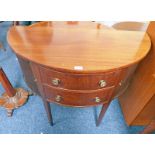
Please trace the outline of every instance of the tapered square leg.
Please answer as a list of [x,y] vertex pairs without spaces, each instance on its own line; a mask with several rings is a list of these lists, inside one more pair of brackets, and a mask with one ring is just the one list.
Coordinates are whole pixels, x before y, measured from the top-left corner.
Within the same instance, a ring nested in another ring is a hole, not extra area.
[[100,113],[97,121],[96,126],[99,126],[105,114],[107,109],[108,109],[110,102],[108,103],[103,105]]
[[44,105],[47,115],[50,125],[53,126],[53,120],[50,106],[50,103],[44,100]]

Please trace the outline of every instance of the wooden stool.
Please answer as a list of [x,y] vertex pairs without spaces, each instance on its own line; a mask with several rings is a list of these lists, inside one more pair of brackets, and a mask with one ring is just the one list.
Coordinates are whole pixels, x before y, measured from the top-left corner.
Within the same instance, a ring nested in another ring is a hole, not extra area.
[[4,72],[2,68],[0,66],[0,81],[6,92],[2,94],[2,97],[0,97],[0,106],[1,106],[5,107],[7,111],[7,115],[9,116],[13,116],[12,115],[13,110],[23,105],[27,100],[28,96],[28,92],[21,88],[14,89],[11,84]]

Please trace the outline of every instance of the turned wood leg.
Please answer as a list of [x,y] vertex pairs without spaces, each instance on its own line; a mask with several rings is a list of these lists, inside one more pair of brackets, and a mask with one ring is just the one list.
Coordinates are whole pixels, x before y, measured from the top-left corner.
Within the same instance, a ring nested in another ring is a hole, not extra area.
[[47,115],[50,125],[53,126],[53,122],[51,110],[50,105],[50,103],[45,100],[43,101],[44,105]]
[[147,134],[151,133],[155,131],[155,120],[151,121],[151,123],[147,126],[144,128],[144,130],[139,133],[142,134]]
[[7,116],[10,117],[11,117],[13,113],[13,109],[8,109],[7,112]]
[[99,126],[105,114],[107,109],[109,106],[110,102],[108,103],[103,105],[100,113],[97,121],[96,126]]
[[1,67],[0,68],[0,82],[4,88],[6,92],[2,94],[2,96],[0,98],[0,106],[2,106],[7,109],[7,114],[10,118],[12,115],[13,109],[15,109],[23,105],[27,100],[28,96],[28,92],[21,88],[14,89],[6,75]]
[[9,97],[11,97],[15,96],[16,92],[15,90],[8,79],[5,73],[1,67],[0,68],[0,81],[5,90]]

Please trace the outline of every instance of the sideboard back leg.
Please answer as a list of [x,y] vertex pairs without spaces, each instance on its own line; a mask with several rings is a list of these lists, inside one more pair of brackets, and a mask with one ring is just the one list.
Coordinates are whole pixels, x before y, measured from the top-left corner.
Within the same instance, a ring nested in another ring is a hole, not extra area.
[[108,103],[103,105],[100,113],[97,121],[96,126],[99,126],[108,108],[110,104],[110,102]]
[[44,100],[43,101],[44,105],[47,115],[50,125],[53,126],[53,120],[51,111],[50,104],[48,101]]

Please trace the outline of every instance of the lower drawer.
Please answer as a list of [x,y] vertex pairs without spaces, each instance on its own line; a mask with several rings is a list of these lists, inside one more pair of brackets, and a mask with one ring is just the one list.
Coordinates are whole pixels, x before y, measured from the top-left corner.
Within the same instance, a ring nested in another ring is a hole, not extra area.
[[104,73],[92,74],[78,74],[61,72],[50,69],[44,67],[40,67],[40,71],[41,75],[42,83],[47,84],[50,86],[52,86],[64,89],[75,90],[94,90],[106,88],[114,86],[116,83],[116,82],[120,75],[120,71],[108,72]]
[[46,97],[47,100],[51,102],[56,102],[63,105],[72,106],[92,106],[102,104],[108,102],[109,99],[113,91],[114,87],[110,87],[105,89],[93,90],[90,91],[72,90],[63,89],[50,86],[46,86],[48,85],[44,86],[44,90]]

